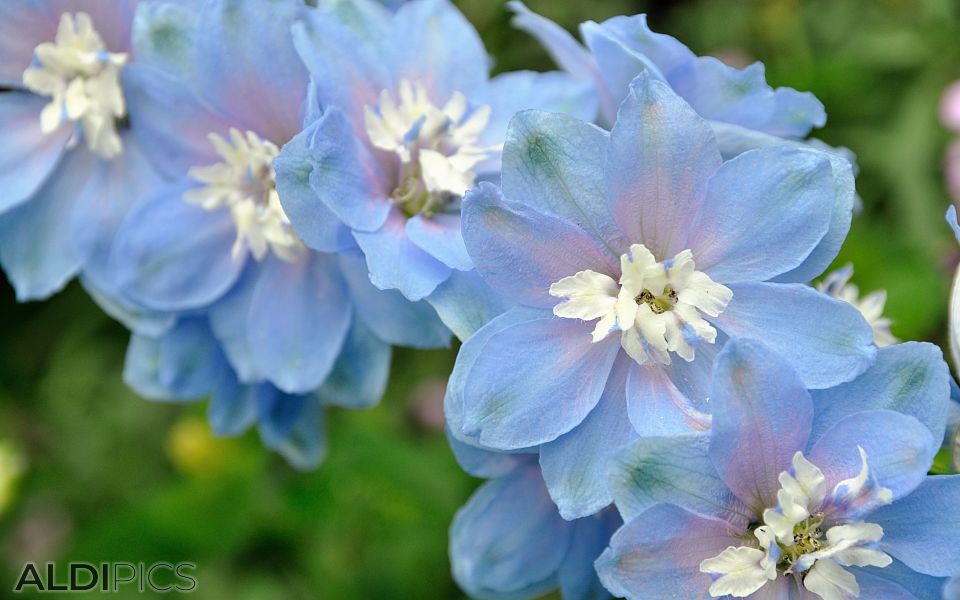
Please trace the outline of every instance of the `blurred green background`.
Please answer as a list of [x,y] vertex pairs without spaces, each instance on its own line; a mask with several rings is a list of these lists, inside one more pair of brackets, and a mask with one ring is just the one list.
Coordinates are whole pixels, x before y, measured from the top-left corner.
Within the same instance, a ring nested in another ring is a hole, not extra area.
[[[301,475],[262,448],[254,433],[233,441],[212,439],[204,423],[204,406],[157,404],[139,399],[120,382],[126,331],[103,315],[75,283],[49,303],[18,305],[5,281],[0,288],[0,598],[8,594],[24,561],[191,561],[199,564],[197,598],[460,598],[450,577],[446,553],[447,525],[478,482],[462,474],[446,448],[439,417],[443,378],[453,364],[453,352],[397,352],[389,392],[380,408],[364,412],[330,411],[330,457],[318,471]],[[941,217],[950,201],[943,185],[942,153],[951,136],[938,125],[937,107],[942,90],[960,75],[960,4],[946,0],[819,0],[726,1],[528,0],[529,6],[572,30],[584,20],[648,11],[653,29],[674,35],[702,54],[713,54],[737,65],[764,60],[770,83],[813,91],[826,105],[830,123],[817,134],[828,143],[850,147],[859,157],[858,189],[865,203],[837,265],[853,261],[860,290],[888,289],[887,313],[899,338],[945,342],[948,287],[959,253]],[[464,0],[457,2],[480,31],[500,70],[551,68],[547,55],[530,39],[508,27],[509,15],[500,0]]]

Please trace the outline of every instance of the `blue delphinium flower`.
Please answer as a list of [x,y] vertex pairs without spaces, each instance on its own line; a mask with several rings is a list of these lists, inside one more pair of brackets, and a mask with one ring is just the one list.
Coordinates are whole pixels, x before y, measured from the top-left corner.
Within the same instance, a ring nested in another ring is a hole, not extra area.
[[343,352],[351,331],[363,325],[381,346],[400,344],[421,347],[444,346],[450,335],[429,304],[407,302],[399,293],[378,291],[370,284],[358,249],[345,246],[336,254],[317,252],[307,247],[290,226],[280,202],[272,163],[279,151],[316,113],[307,92],[308,76],[293,47],[289,27],[308,10],[299,0],[266,1],[210,0],[197,11],[170,4],[142,16],[142,28],[153,33],[150,57],[129,68],[128,77],[138,82],[137,92],[127,100],[149,119],[137,134],[150,139],[149,156],[169,180],[130,212],[117,234],[111,257],[113,280],[106,292],[123,304],[159,314],[204,314],[238,378],[245,384],[268,383],[288,394],[306,394],[325,384]]
[[[447,0],[411,0],[392,14],[368,0],[333,2],[330,11],[312,11],[294,30],[295,44],[312,77],[312,88],[323,114],[283,149],[276,165],[280,201],[294,228],[307,246],[326,252],[354,242],[363,250],[373,283],[383,289],[399,289],[409,300],[423,300],[442,287],[439,297],[430,297],[457,333],[470,330],[459,323],[470,319],[460,314],[482,300],[460,232],[459,206],[462,195],[480,179],[497,176],[507,121],[519,109],[534,108],[569,112],[592,120],[597,104],[589,86],[577,83],[562,73],[513,72],[489,78],[490,62],[477,32]],[[449,280],[454,288],[462,282],[471,289],[465,293],[440,286]],[[476,318],[488,318],[495,310],[489,310]],[[349,228],[344,237],[340,220]]]
[[810,388],[827,388],[852,379],[868,367],[875,355],[871,329],[855,308],[795,281],[828,230],[836,191],[830,161],[819,152],[791,147],[772,147],[748,151],[724,164],[709,126],[664,84],[641,75],[633,84],[610,134],[568,116],[526,110],[513,119],[504,149],[502,191],[487,183],[468,194],[464,202],[464,239],[475,266],[493,289],[522,305],[492,320],[463,345],[447,393],[446,412],[452,433],[465,442],[506,451],[542,445],[540,458],[549,489],[567,519],[589,514],[610,502],[599,467],[609,453],[635,436],[676,434],[709,427],[709,381],[715,356],[728,337],[758,338],[786,357]]
[[[611,470],[616,503],[628,523],[616,533],[596,565],[602,581],[612,593],[629,598],[805,598],[825,600],[939,598],[947,577],[960,575],[960,519],[955,508],[960,501],[960,476],[926,476],[944,431],[950,379],[939,350],[928,344],[904,344],[883,349],[876,367],[855,382],[827,391],[808,393],[799,374],[762,344],[753,340],[733,340],[717,356],[712,387],[713,425],[709,434],[642,440],[621,451]],[[923,363],[928,373],[918,386],[916,368]]]
[[132,90],[125,70],[139,58],[133,48],[133,22],[140,0],[6,0],[0,7],[0,126],[5,140],[0,158],[0,261],[20,300],[40,299],[55,293],[83,268],[96,280],[103,272],[112,233],[135,197],[154,185],[157,178],[130,130],[142,118],[128,109],[125,100]]
[[593,563],[605,548],[611,535],[623,523],[613,508],[573,521],[563,520],[547,491],[534,454],[498,454],[467,446],[451,438],[451,444],[462,467],[472,475],[489,479],[456,514],[450,530],[450,558],[454,577],[459,586],[473,598],[489,600],[516,600],[536,598],[556,588],[565,600],[596,600],[609,597],[598,579]]

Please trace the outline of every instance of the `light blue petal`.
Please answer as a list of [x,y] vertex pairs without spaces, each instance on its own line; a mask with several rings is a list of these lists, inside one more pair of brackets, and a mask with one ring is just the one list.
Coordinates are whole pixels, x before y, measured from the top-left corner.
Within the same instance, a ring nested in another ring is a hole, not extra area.
[[[651,72],[651,76],[668,81],[673,81],[689,72],[697,56],[682,43],[671,36],[654,32],[648,27],[646,14],[631,16],[619,16],[608,19],[598,26],[591,24],[634,54],[643,58]],[[589,40],[587,24],[581,26],[585,39]],[[597,56],[602,72],[608,66]],[[627,91],[624,87],[619,97],[623,98]],[[635,77],[636,73],[629,77]]]
[[555,439],[578,426],[596,405],[602,394],[612,366],[620,350],[619,340],[614,337],[596,344],[591,343],[589,329],[584,323],[551,316],[517,324],[493,334],[487,341],[472,367],[463,390],[464,432],[469,436],[477,436],[481,445],[502,450],[512,450],[541,444]]
[[20,300],[43,299],[60,290],[77,272],[81,265],[81,257],[76,254],[71,238],[73,209],[85,195],[100,192],[96,182],[108,166],[89,152],[79,148],[66,155],[53,174],[29,201],[0,216],[0,261]]
[[427,300],[436,311],[443,323],[462,341],[466,340],[484,325],[498,315],[510,308],[511,304],[492,289],[475,269],[470,271],[456,271],[429,296]]
[[959,244],[960,242],[960,224],[958,224],[957,211],[956,206],[951,204],[946,211],[945,217],[952,231]]
[[248,331],[250,307],[261,269],[261,263],[248,260],[248,264],[239,278],[230,290],[207,310],[211,328],[218,340],[235,374],[235,378],[245,384],[263,380],[263,376],[259,371],[253,359]]
[[321,11],[336,16],[339,21],[366,40],[376,40],[387,35],[392,17],[390,10],[395,10],[406,0],[393,1],[365,0],[318,0],[317,5]]
[[458,352],[455,364],[448,381],[444,401],[444,413],[448,430],[452,436],[461,441],[479,446],[479,441],[464,433],[464,392],[469,375],[486,342],[495,334],[512,326],[536,319],[543,319],[553,317],[549,312],[533,310],[516,306],[493,319],[465,341]]
[[754,340],[730,340],[718,356],[715,365],[711,399],[713,417],[710,456],[718,473],[732,491],[757,515],[765,508],[777,505],[778,475],[790,467],[793,455],[806,447],[813,417],[813,403],[802,382],[790,365],[764,345]]
[[744,337],[759,340],[786,359],[799,374],[805,385],[811,389],[824,389],[852,380],[866,370],[874,361],[876,354],[872,330],[855,307],[843,301],[829,297],[805,285],[765,283],[740,283],[728,285],[734,296],[720,317],[708,319],[731,337]]
[[149,196],[165,183],[155,170],[132,135],[123,135],[124,149],[122,154],[108,162],[97,161],[83,193],[77,195],[71,218],[71,229],[69,235],[75,254],[82,263],[82,274],[105,289],[112,289],[116,281],[111,258],[114,239],[126,216],[139,200]]
[[548,489],[563,518],[571,520],[592,515],[613,502],[613,497],[607,485],[606,468],[613,455],[622,447],[636,438],[626,414],[626,406],[624,400],[624,387],[631,360],[622,353],[612,370],[598,404],[574,430],[541,447],[540,463]]
[[200,397],[210,393],[225,367],[223,357],[206,321],[198,318],[181,320],[160,339],[160,357],[158,373],[161,382],[177,398],[190,399]]
[[710,435],[701,433],[666,437],[652,437],[640,438],[618,451],[610,462],[607,472],[610,488],[617,508],[624,519],[629,522],[658,503],[670,503],[702,515],[720,518],[745,528],[757,517],[737,499],[717,473],[709,457]]
[[629,242],[614,221],[608,205],[603,177],[609,136],[601,129],[570,116],[538,111],[524,111],[515,116],[510,122],[503,154],[502,185],[504,196],[512,202],[521,203],[538,212],[559,217],[589,234],[597,244],[605,247],[615,258],[627,250]]
[[174,311],[198,308],[218,300],[233,286],[247,261],[246,254],[234,258],[232,249],[236,235],[236,226],[229,210],[225,207],[209,211],[182,198],[188,185],[166,185],[129,213],[117,234],[111,258],[117,288],[127,297],[144,307],[160,311]]
[[741,546],[743,531],[720,519],[695,515],[679,507],[660,503],[619,529],[611,539],[609,547],[596,561],[596,569],[605,587],[616,596],[635,600],[675,598],[706,600],[709,596],[707,590],[711,584],[711,576],[700,572],[699,565],[702,560],[715,556],[729,546]]
[[504,476],[520,466],[525,464],[529,465],[535,462],[536,456],[531,454],[508,453],[484,449],[466,443],[453,436],[448,427],[446,428],[447,438],[457,462],[465,472],[475,477],[486,478],[495,478]]
[[622,521],[613,509],[608,509],[596,515],[580,519],[573,523],[573,533],[569,549],[559,571],[560,593],[564,600],[604,600],[611,597],[610,593],[602,586],[593,564],[606,548],[613,533],[622,525]]
[[[927,428],[913,417],[887,410],[872,410],[852,414],[838,422],[826,432],[805,454],[810,461],[821,469],[826,477],[827,489],[831,490],[840,481],[855,477],[861,470],[862,462],[857,446],[866,451],[871,477],[878,485],[891,490],[895,501],[910,493],[923,481],[939,447],[939,439],[935,442]],[[852,506],[852,511],[856,511],[860,506]]]
[[132,41],[137,63],[149,65],[192,84],[195,82],[196,43],[198,15],[197,7],[175,2],[140,2],[133,24]]
[[[308,176],[314,195],[296,194],[281,196],[281,203],[296,229],[303,230],[306,239],[318,241],[330,225],[315,222],[325,214],[314,210],[318,200],[326,205],[336,216],[354,230],[375,231],[383,225],[391,210],[388,183],[378,164],[366,148],[355,136],[341,111],[330,107],[324,113],[323,117],[308,128],[302,141],[310,154],[312,169]],[[303,166],[294,158],[277,160],[278,179],[303,177]],[[289,152],[296,154],[298,146],[294,145]]]
[[[897,583],[876,575],[886,569],[852,569],[858,583],[860,597],[867,598],[876,598],[884,600],[917,600],[917,596]],[[933,600],[941,600],[940,596],[927,596]]]
[[464,591],[475,598],[534,598],[556,586],[556,573],[566,555],[573,527],[559,516],[534,465],[516,469],[506,476],[490,481],[478,489],[467,503],[455,516],[450,531],[450,556],[454,578]]
[[960,577],[960,544],[956,543],[960,530],[960,513],[957,509],[960,504],[960,475],[929,477],[909,496],[871,513],[868,519],[884,528],[884,536],[880,543],[882,549],[917,572],[938,577]]
[[365,135],[364,106],[376,106],[381,91],[388,88],[392,82],[378,48],[333,15],[323,10],[312,10],[305,13],[304,17],[292,27],[292,39],[300,57],[310,73],[314,96],[322,107],[336,107],[343,111],[356,136],[362,139]]
[[315,123],[296,136],[282,148],[280,155],[273,161],[276,174],[276,184],[281,204],[299,238],[313,249],[325,252],[337,252],[355,245],[347,227],[325,204],[311,184],[314,170],[318,166],[307,146],[307,142],[320,126]]
[[639,436],[659,436],[681,434],[708,429],[710,423],[709,416],[704,411],[704,398],[689,398],[681,392],[671,379],[670,374],[662,365],[633,365],[627,378],[626,397],[628,415],[634,430]]
[[486,83],[490,65],[488,57],[478,33],[452,3],[445,0],[413,0],[400,7],[393,20],[391,30],[382,45],[384,57],[390,64],[394,82],[398,83],[404,79],[424,85],[435,104],[443,104],[456,92],[461,92],[469,98]]
[[63,155],[65,145],[73,130],[71,126],[64,126],[49,135],[42,132],[40,126],[40,113],[47,101],[31,94],[10,91],[0,94],[0,128],[4,133],[4,142],[0,154],[0,215],[29,199],[44,183]]
[[[528,33],[541,43],[557,65],[577,80],[592,83],[597,95],[601,123],[606,127],[613,123],[618,105],[624,94],[614,97],[605,80],[605,75],[610,71],[601,72],[594,57],[569,33],[559,25],[531,11],[521,2],[513,0],[508,3],[508,8],[514,12],[515,16],[511,21],[512,25]],[[634,70],[629,79],[637,74]],[[623,86],[624,91],[629,80]]]
[[[641,73],[645,73],[652,78],[666,82],[664,75],[652,59],[636,49],[609,25],[616,18],[600,24],[590,21],[580,24],[580,31],[583,38],[599,68],[601,95],[603,100],[601,124],[609,128],[615,121],[619,104],[628,95],[631,81]],[[643,19],[645,24],[645,15],[638,15],[631,19]],[[632,17],[622,17],[626,20]]]
[[173,394],[160,379],[159,370],[161,358],[160,354],[161,338],[149,337],[144,335],[134,334],[131,338],[126,352],[123,370],[123,379],[126,384],[142,397],[152,400],[173,400]]
[[[909,595],[899,596],[909,600],[957,600],[944,593],[945,579],[921,574],[911,569],[898,560],[894,560],[891,565],[883,568],[861,568],[857,567],[847,568],[857,577],[858,583],[868,582],[868,586],[872,587],[876,585],[875,580],[880,580],[896,585],[894,589],[896,593]],[[886,600],[888,596],[877,594],[868,596],[864,593],[866,589],[861,585],[861,597],[876,597]],[[892,600],[899,597],[891,596]]]
[[610,207],[615,220],[631,243],[642,243],[660,259],[670,258],[687,247],[688,236],[704,201],[708,179],[720,166],[721,158],[712,130],[687,104],[664,84],[641,74],[631,85],[629,94],[622,104],[611,134],[605,172]]
[[[704,118],[731,123],[777,135],[803,137],[813,128],[825,124],[826,116],[822,104],[811,94],[784,88],[774,89],[767,85],[762,64],[756,63],[744,69],[729,67],[713,57],[697,57],[679,41],[669,36],[653,32],[648,28],[645,14],[631,17],[614,17],[599,25],[587,23],[582,26],[583,33],[604,73],[609,71],[621,81],[631,75],[629,56],[641,59],[647,69],[662,78]],[[607,47],[597,44],[605,38]]]
[[148,338],[144,336],[134,335],[129,346],[124,369],[124,379],[134,390],[151,399],[187,401],[194,400],[208,394],[218,382],[226,365],[205,319],[189,318],[181,320],[160,338]]
[[800,266],[778,277],[777,281],[806,283],[820,275],[835,258],[848,233],[854,208],[857,201],[854,177],[856,173],[855,156],[847,149],[830,147],[817,140],[795,141],[729,124],[714,121],[710,124],[716,136],[721,152],[726,160],[749,150],[774,146],[785,146],[823,152],[830,161],[834,179],[834,201],[829,230],[820,243]]
[[314,469],[326,456],[326,433],[324,411],[318,402],[309,397],[276,393],[272,396],[264,395],[259,396],[260,408],[258,427],[264,445],[279,453],[295,468],[302,470]]
[[207,416],[212,432],[218,436],[236,436],[241,434],[256,422],[259,414],[260,401],[258,396],[265,395],[274,395],[275,389],[268,384],[247,385],[240,383],[233,374],[228,373],[223,376],[214,389],[208,408]]
[[708,182],[706,199],[687,245],[692,250],[697,267],[718,282],[765,281],[799,266],[828,232],[833,204],[833,178],[830,162],[823,153],[780,146],[748,151],[723,164]]
[[559,300],[548,295],[550,286],[561,279],[587,269],[608,274],[619,273],[619,265],[615,255],[601,247],[586,233],[573,224],[522,205],[507,202],[496,187],[487,182],[469,192],[464,199],[462,212],[464,241],[478,271],[492,288],[508,300],[532,306],[547,308],[554,306]]
[[686,400],[687,405],[709,412],[707,407],[711,391],[714,364],[716,357],[725,345],[728,338],[724,333],[719,331],[714,344],[699,342],[695,347],[695,360],[690,362],[680,359],[673,359],[670,365],[666,365],[661,367],[667,374],[672,384],[676,389]]
[[420,248],[450,268],[461,271],[467,271],[472,269],[473,265],[464,243],[461,231],[461,219],[459,214],[445,214],[441,213],[428,218],[423,215],[417,215],[407,220],[405,229],[407,237]]
[[407,299],[398,291],[377,289],[369,280],[366,264],[359,253],[352,252],[340,255],[340,265],[350,290],[351,298],[356,305],[356,317],[365,323],[371,331],[381,339],[390,344],[420,348],[431,348],[448,347],[450,343],[450,332],[440,319],[432,307],[426,301],[412,302]]
[[585,50],[573,36],[562,27],[550,20],[530,10],[520,0],[511,0],[506,6],[516,15],[510,20],[513,26],[528,33],[542,44],[556,64],[576,78],[582,80],[588,80],[595,79],[599,74],[595,63],[589,52]]
[[315,402],[310,402],[305,408],[304,413],[298,420],[290,436],[281,443],[272,448],[284,457],[290,465],[299,470],[304,471],[317,468],[327,456],[326,420],[323,408]]
[[762,63],[756,62],[743,69],[734,68],[713,57],[696,57],[682,75],[669,78],[671,85],[700,115],[709,120],[733,123],[751,129],[760,129],[773,118],[776,100],[765,79],[765,69]]
[[[530,109],[568,115],[588,123],[594,121],[598,109],[596,92],[589,82],[579,81],[564,73],[555,72],[541,73],[530,71],[515,71],[495,76],[484,89],[471,100],[473,104],[491,106],[490,119],[478,142],[482,146],[494,146],[502,143],[506,137],[510,121],[519,112]],[[489,160],[477,167],[478,172],[500,171],[499,160]]]
[[815,418],[811,440],[818,440],[827,429],[845,417],[862,411],[886,409],[913,416],[926,426],[935,440],[943,439],[948,406],[945,400],[950,394],[950,375],[940,349],[931,343],[908,342],[879,349],[875,363],[854,381],[831,388],[812,392],[815,408]]
[[230,129],[239,125],[221,113],[197,96],[185,81],[145,65],[133,64],[124,69],[125,99],[131,121],[137,123],[130,131],[156,168],[168,178],[177,179],[185,177],[190,168],[215,164],[224,160],[217,153],[209,138],[212,133],[228,139]]
[[282,443],[292,432],[298,419],[303,415],[305,407],[310,401],[309,396],[285,394],[269,384],[265,384],[264,389],[257,396],[258,429],[265,445],[272,448]]
[[391,347],[379,338],[359,319],[354,319],[332,370],[316,394],[324,405],[335,405],[354,409],[371,407],[379,403],[387,384],[390,369]]
[[827,116],[823,105],[811,92],[802,92],[789,88],[778,88],[774,90],[775,100],[774,116],[761,128],[765,131],[774,135],[790,137],[803,137],[807,135],[811,128],[819,128],[826,124]]
[[33,62],[35,46],[55,39],[60,12],[51,0],[23,0],[16,2],[0,2],[0,86],[15,89],[22,88],[23,71]]
[[386,222],[379,230],[372,232],[355,231],[354,236],[358,244],[365,254],[371,281],[377,287],[384,290],[396,289],[411,301],[422,300],[435,290],[437,286],[449,277],[451,269],[420,248],[410,240],[405,231],[405,217],[398,208],[392,208]]
[[82,276],[80,281],[84,289],[101,309],[108,315],[118,321],[134,333],[150,337],[160,337],[173,326],[176,318],[175,314],[148,311],[132,305],[117,297],[98,288],[95,283]]
[[960,600],[960,578],[952,578],[944,584],[942,600]]
[[821,275],[836,257],[849,231],[853,213],[859,201],[855,191],[855,166],[848,157],[841,155],[840,151],[832,149],[826,153],[831,163],[834,179],[834,203],[829,230],[820,243],[799,267],[777,278],[778,281],[806,283]]
[[286,394],[307,393],[322,384],[331,370],[347,335],[353,312],[346,286],[334,257],[312,253],[291,263],[274,258],[265,261],[250,303],[247,328],[252,356],[258,371]]
[[204,98],[219,110],[237,120],[243,127],[277,143],[285,142],[300,131],[302,120],[301,107],[306,94],[308,79],[307,70],[297,56],[290,33],[291,24],[306,10],[301,0],[270,0],[266,2],[250,2],[246,0],[211,0],[203,5],[196,28],[203,33],[197,37],[197,80]]

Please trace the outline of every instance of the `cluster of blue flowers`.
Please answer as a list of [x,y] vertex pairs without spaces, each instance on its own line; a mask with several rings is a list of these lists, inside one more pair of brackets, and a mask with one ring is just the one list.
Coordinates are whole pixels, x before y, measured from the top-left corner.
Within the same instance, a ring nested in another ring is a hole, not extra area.
[[464,470],[487,481],[456,516],[449,541],[454,577],[475,598],[531,599],[558,587],[564,598],[943,599],[960,598],[960,508],[960,476],[927,476],[935,455],[956,427],[950,374],[936,346],[893,339],[878,295],[860,300],[845,271],[812,285],[839,253],[856,206],[854,157],[806,136],[827,118],[812,94],[768,86],[761,63],[737,70],[650,30],[643,15],[582,24],[583,43],[516,1],[514,25],[540,40],[562,71],[490,74],[491,63],[476,31],[448,0],[379,3],[367,0],[9,0],[0,5],[0,191],[0,261],[20,300],[45,299],[77,276],[95,301],[132,331],[124,373],[127,383],[147,398],[181,401],[209,398],[209,420],[216,434],[235,435],[256,426],[265,444],[302,469],[316,466],[325,455],[324,407],[364,408],[377,404],[388,380],[392,346],[435,348],[463,340],[444,402],[448,439]]

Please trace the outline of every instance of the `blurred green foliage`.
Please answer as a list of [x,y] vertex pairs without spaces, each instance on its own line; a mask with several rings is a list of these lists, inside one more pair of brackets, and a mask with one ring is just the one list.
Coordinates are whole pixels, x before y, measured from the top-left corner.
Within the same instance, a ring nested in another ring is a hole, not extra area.
[[[446,553],[447,525],[477,483],[461,473],[450,455],[435,416],[439,394],[422,384],[442,378],[452,366],[453,352],[396,352],[392,382],[382,407],[366,412],[330,411],[330,457],[316,473],[298,473],[261,448],[255,432],[236,440],[213,440],[204,423],[204,407],[157,404],[139,399],[120,381],[126,332],[104,317],[76,284],[48,303],[17,305],[8,286],[0,288],[0,438],[3,464],[23,467],[10,486],[0,483],[0,596],[6,595],[25,561],[191,561],[199,564],[197,598],[461,598],[450,578]],[[949,136],[937,123],[937,106],[942,89],[960,74],[960,4],[946,0],[812,0],[631,2],[626,0],[571,1],[529,0],[528,5],[573,30],[580,21],[648,11],[653,29],[675,35],[699,53],[712,53],[736,64],[764,60],[771,83],[813,91],[826,105],[830,123],[816,134],[828,143],[852,148],[859,157],[858,189],[865,205],[836,264],[853,261],[860,290],[887,289],[894,333],[902,338],[945,342],[947,290],[959,254],[941,217],[949,201],[942,182],[942,153]],[[499,70],[552,68],[547,54],[527,37],[509,28],[509,15],[500,0],[462,0],[458,3],[481,32]]]

